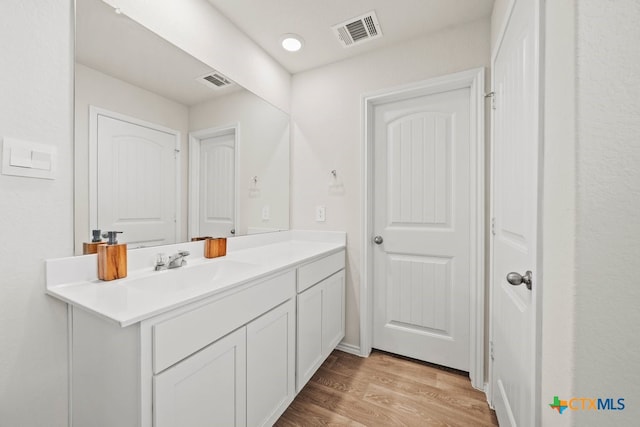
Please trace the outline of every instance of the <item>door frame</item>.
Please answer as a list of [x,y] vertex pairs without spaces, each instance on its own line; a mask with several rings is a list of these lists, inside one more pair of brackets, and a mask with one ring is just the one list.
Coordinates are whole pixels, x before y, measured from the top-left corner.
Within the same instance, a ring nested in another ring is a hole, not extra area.
[[239,200],[239,184],[240,128],[239,121],[235,123],[213,127],[189,133],[189,186],[188,209],[188,235],[192,237],[199,236],[199,225],[200,217],[199,213],[200,197],[200,186],[199,182],[200,174],[200,149],[202,140],[214,137],[230,134],[234,136],[234,210],[234,228],[238,230]]
[[484,112],[484,68],[477,68],[362,95],[362,189],[363,199],[361,216],[362,222],[361,254],[360,321],[360,345],[359,354],[366,357],[371,353],[373,337],[373,253],[372,238],[374,234],[373,213],[373,144],[374,108],[378,105],[413,97],[466,88],[470,88],[470,159],[472,187],[470,193],[471,218],[470,265],[469,277],[473,278],[476,285],[470,288],[470,378],[473,387],[484,391],[485,289],[485,270],[484,261],[485,247],[485,163]]
[[173,135],[175,139],[174,154],[174,158],[176,175],[175,189],[176,187],[175,200],[175,231],[176,243],[183,240],[181,233],[181,170],[180,165],[181,141],[181,132],[164,126],[112,111],[92,105],[89,108],[89,226],[88,235],[90,235],[92,230],[98,228],[98,196],[97,198],[98,187],[98,117],[103,116],[117,120],[129,122],[133,124]]
[[[542,338],[542,300],[544,272],[542,260],[543,232],[543,211],[544,155],[544,83],[545,53],[544,30],[545,26],[544,15],[546,0],[534,0],[536,10],[534,26],[537,60],[535,87],[538,94],[537,104],[534,108],[538,115],[537,120],[538,160],[537,171],[538,175],[537,212],[537,225],[536,236],[537,242],[536,265],[533,302],[535,319],[533,326],[534,373],[532,371],[533,391],[532,425],[538,425],[540,421],[541,409],[542,362],[541,358]],[[494,259],[493,255],[494,243],[493,232],[489,237],[489,249],[487,262],[489,282],[489,295],[488,330],[490,346],[493,341],[493,271]],[[491,53],[491,70],[495,69],[495,63],[499,52],[502,47],[509,23],[518,0],[509,0],[494,48]],[[495,176],[493,155],[494,151],[494,114],[490,116],[490,164],[489,175],[490,179],[489,212],[489,218],[495,218],[493,191]],[[493,362],[489,358],[487,377],[487,386],[486,393],[488,402],[492,406],[495,391],[492,385],[494,372]],[[491,73],[491,90],[495,89],[494,73]],[[494,92],[490,93],[495,96]]]

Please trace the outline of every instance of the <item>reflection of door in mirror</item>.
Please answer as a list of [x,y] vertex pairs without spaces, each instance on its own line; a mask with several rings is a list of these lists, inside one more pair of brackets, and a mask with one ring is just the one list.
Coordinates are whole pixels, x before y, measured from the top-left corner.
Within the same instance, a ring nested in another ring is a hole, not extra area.
[[92,228],[123,231],[123,240],[131,248],[175,243],[177,232],[177,145],[180,141],[178,132],[101,109],[91,108],[90,132],[95,138],[90,137],[95,168],[90,175],[96,181],[91,184],[92,213],[91,218]]
[[239,166],[239,131],[238,124],[233,124],[191,132],[189,136],[189,207],[188,234],[190,238],[203,237],[226,237],[236,234],[238,223],[238,191],[237,187]]
[[221,135],[200,140],[200,163],[199,178],[200,184],[199,189],[200,193],[199,204],[199,225],[198,236],[204,236],[220,237],[229,236],[235,233],[236,211],[235,171],[236,167],[236,148],[235,133],[229,133]]

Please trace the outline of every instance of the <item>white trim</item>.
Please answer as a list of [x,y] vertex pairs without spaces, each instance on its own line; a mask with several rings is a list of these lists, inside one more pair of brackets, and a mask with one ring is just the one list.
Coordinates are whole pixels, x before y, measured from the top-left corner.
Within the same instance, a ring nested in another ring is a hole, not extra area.
[[67,349],[68,359],[67,363],[68,371],[68,387],[67,391],[68,401],[68,427],[73,427],[73,305],[67,303]]
[[340,342],[336,347],[336,349],[347,353],[359,356],[364,356],[361,354],[360,347],[355,345],[354,345],[343,342]]
[[484,390],[485,284],[484,278],[485,204],[485,182],[484,99],[484,68],[477,68],[407,85],[366,94],[362,96],[362,185],[363,203],[361,207],[361,215],[363,219],[362,238],[361,281],[360,304],[360,356],[368,356],[372,349],[373,323],[373,288],[372,281],[373,255],[371,239],[373,235],[373,194],[372,190],[373,168],[373,133],[371,129],[373,125],[373,110],[375,106],[409,97],[425,95],[463,88],[470,88],[470,118],[472,125],[470,130],[471,158],[471,176],[475,178],[476,186],[470,191],[471,214],[474,221],[471,225],[471,237],[470,277],[475,278],[476,286],[471,286],[470,303],[470,376],[473,387]]
[[485,342],[486,289],[485,278],[485,226],[486,222],[485,215],[485,109],[484,87],[485,77],[484,68],[481,68],[471,84],[470,91],[470,103],[471,123],[476,125],[475,131],[471,130],[470,137],[472,154],[470,158],[475,159],[475,163],[471,162],[471,177],[476,176],[476,188],[472,195],[475,200],[471,199],[471,217],[476,219],[470,230],[476,249],[471,251],[470,278],[476,278],[476,286],[471,287],[470,335],[471,339],[470,354],[470,365],[474,365],[470,371],[471,385],[477,389],[484,390]]
[[98,151],[97,147],[98,129],[98,116],[103,116],[145,127],[175,136],[175,148],[176,152],[175,159],[176,183],[175,205],[175,233],[176,243],[183,240],[181,233],[181,169],[180,165],[181,143],[181,133],[177,130],[98,107],[91,105],[89,107],[89,226],[88,235],[91,235],[91,230],[98,228],[97,196],[98,184],[97,179]]
[[188,225],[188,235],[192,237],[200,235],[199,226],[200,220],[199,216],[200,194],[199,188],[200,166],[200,149],[201,141],[205,139],[228,134],[233,134],[234,138],[234,159],[235,163],[234,168],[234,184],[235,188],[234,201],[234,216],[233,220],[236,233],[238,236],[239,200],[239,176],[240,154],[239,146],[240,144],[240,128],[239,121],[231,124],[218,126],[189,133],[189,185],[188,210],[189,214]]
[[537,87],[538,97],[538,170],[537,195],[538,199],[536,255],[537,283],[535,295],[536,313],[536,320],[534,324],[534,335],[533,340],[535,356],[533,378],[533,425],[539,425],[541,421],[542,409],[542,334],[544,277],[543,252],[543,222],[544,180],[545,112],[545,62],[545,18],[546,0],[536,0],[537,9],[535,27],[537,48],[538,64],[535,83]]

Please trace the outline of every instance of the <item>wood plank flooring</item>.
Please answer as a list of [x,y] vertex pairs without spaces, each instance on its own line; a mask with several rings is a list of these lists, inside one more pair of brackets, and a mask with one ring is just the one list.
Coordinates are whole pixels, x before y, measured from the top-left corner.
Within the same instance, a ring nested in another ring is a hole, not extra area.
[[280,427],[295,426],[470,426],[498,426],[495,414],[488,406],[485,394],[472,388],[468,377],[461,372],[375,350],[368,359],[335,350],[299,394],[275,425]]

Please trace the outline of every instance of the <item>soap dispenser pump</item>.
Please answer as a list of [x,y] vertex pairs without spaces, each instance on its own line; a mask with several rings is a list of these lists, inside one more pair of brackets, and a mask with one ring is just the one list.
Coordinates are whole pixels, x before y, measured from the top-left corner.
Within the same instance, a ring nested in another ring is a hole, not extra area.
[[127,248],[126,244],[117,242],[117,234],[123,233],[116,231],[110,231],[102,235],[108,239],[106,244],[98,246],[98,279],[108,281],[123,278],[127,276]]
[[87,242],[83,243],[83,254],[93,254],[97,253],[97,249],[99,245],[103,245],[104,243],[102,239],[101,230],[97,229],[92,231],[92,238],[91,242]]

